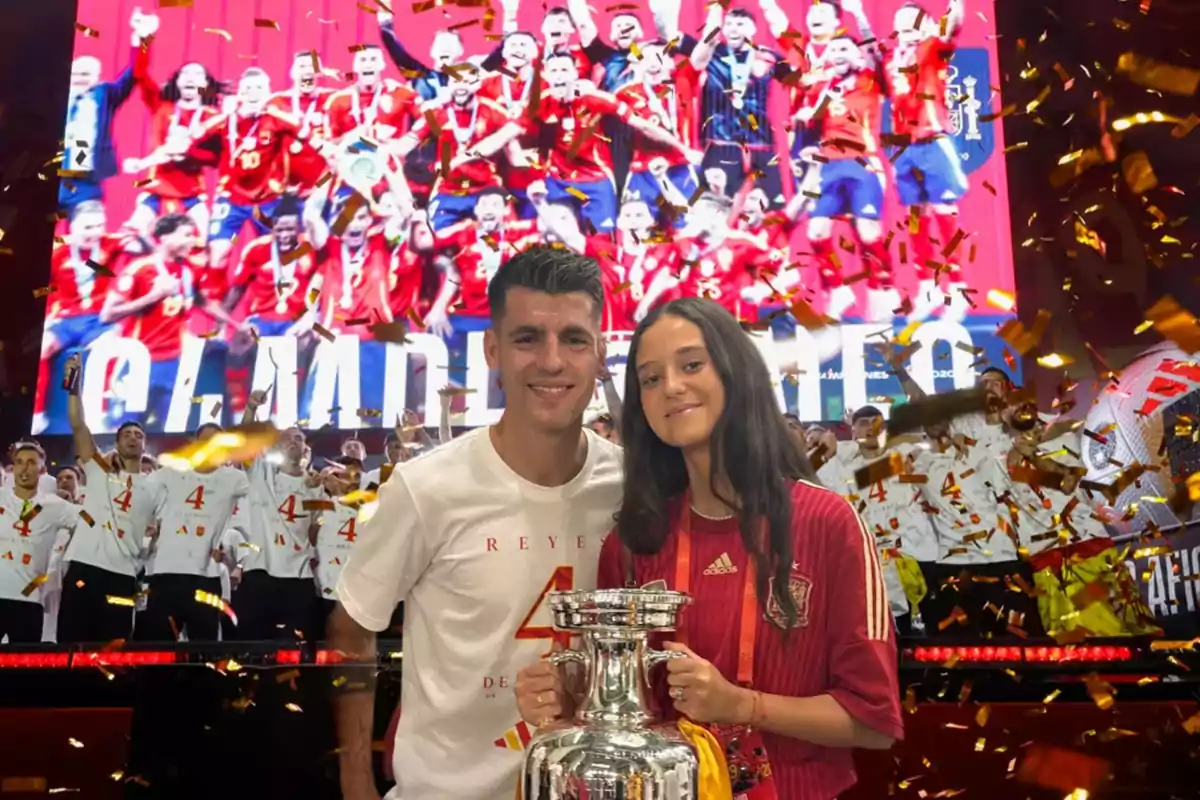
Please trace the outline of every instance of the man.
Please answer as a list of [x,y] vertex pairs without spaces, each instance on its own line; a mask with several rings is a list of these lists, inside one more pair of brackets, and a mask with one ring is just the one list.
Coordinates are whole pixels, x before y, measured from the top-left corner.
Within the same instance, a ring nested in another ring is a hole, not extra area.
[[35,442],[21,442],[16,445],[13,457],[13,487],[0,487],[0,637],[7,635],[9,644],[41,642],[43,633],[44,603],[49,593],[43,585],[49,582],[51,555],[55,548],[63,546],[79,519],[77,508],[55,495],[39,493],[39,482],[45,463],[45,452]]
[[81,503],[83,499],[83,487],[80,470],[74,465],[67,465],[60,468],[55,476],[56,494],[71,503]]
[[[156,221],[154,232],[156,246],[154,254],[132,261],[118,278],[115,287],[108,294],[100,314],[102,324],[120,323],[120,336],[141,342],[149,352],[150,362],[149,386],[144,415],[126,411],[126,420],[138,416],[161,431],[165,427],[174,391],[189,317],[194,305],[206,315],[223,322],[232,322],[217,303],[207,301],[199,286],[198,264],[195,253],[198,242],[198,232],[192,219],[184,214],[171,214]],[[194,386],[195,393],[217,387]]]
[[[540,105],[541,82],[538,44],[533,34],[526,31],[515,30],[506,34],[499,49],[501,62],[483,78],[477,96],[499,103],[511,120],[516,120],[529,113],[529,104],[537,100]],[[538,131],[534,130],[523,134],[517,139],[500,166],[502,184],[511,197],[516,216],[521,219],[533,219],[537,214],[528,200],[527,191],[530,184],[544,178],[544,168],[540,164]]]
[[[946,16],[939,21],[916,3],[906,3],[894,14],[895,45],[884,53],[884,71],[891,100],[891,130],[901,145],[893,160],[898,197],[910,219],[915,209],[916,230],[909,229],[913,260],[920,280],[911,318],[919,320],[942,308],[944,318],[961,321],[970,307],[959,254],[950,248],[958,231],[958,200],[967,192],[967,180],[959,157],[952,142],[946,91],[950,64],[965,15],[964,0],[950,0]],[[938,285],[943,271],[948,279],[948,292],[944,295]]]
[[436,142],[435,159],[438,174],[433,186],[430,207],[430,224],[436,233],[470,216],[482,191],[500,186],[498,166],[492,158],[471,158],[467,156],[471,149],[490,136],[506,128],[510,123],[507,113],[498,103],[477,97],[481,75],[475,66],[467,64],[458,66],[451,75],[448,86],[450,101],[428,111],[414,122],[410,131],[396,144],[395,153],[402,160],[415,150],[422,141],[432,137]]
[[361,517],[362,499],[353,495],[360,489],[362,474],[362,462],[352,457],[343,457],[323,473],[322,509],[316,518],[314,573],[318,600],[317,627],[320,631],[339,600],[337,590],[340,576],[360,534],[364,518]]
[[858,472],[892,452],[905,459],[905,470],[909,469],[909,458],[920,445],[920,441],[888,442],[886,450],[881,444],[883,437],[883,415],[878,409],[870,405],[854,410],[851,419],[852,442],[837,442],[836,453],[817,472],[822,484],[844,496],[854,505],[875,539],[890,607],[901,632],[905,634],[929,621],[919,619],[918,604],[923,597],[921,572],[917,562],[936,560],[938,554],[936,535],[927,515],[921,506],[919,486],[904,483],[904,472],[883,476],[862,488],[855,479]]
[[834,218],[849,214],[857,238],[867,285],[867,320],[874,322],[890,320],[901,301],[894,287],[891,258],[882,230],[884,170],[879,155],[879,122],[883,101],[881,88],[865,62],[857,42],[843,35],[829,42],[825,52],[830,80],[820,93],[820,105],[802,110],[804,116],[820,125],[821,134],[818,157],[820,168],[819,197],[812,208],[807,232],[823,289],[829,293],[826,314],[837,321],[857,302],[852,287],[846,284],[838,254],[834,250],[833,232]]
[[[633,66],[637,81],[623,87],[616,95],[618,100],[625,103],[638,115],[659,126],[675,139],[694,149],[698,139],[693,113],[698,77],[694,66],[687,61],[675,76],[674,62],[664,42],[653,42],[642,46],[641,57]],[[626,193],[646,202],[660,221],[683,220],[672,208],[665,212],[660,209],[660,204],[671,199],[665,197],[658,180],[652,175],[651,164],[657,159],[665,159],[668,165],[666,177],[686,201],[695,194],[698,184],[696,168],[690,163],[686,152],[657,142],[642,135],[632,137],[628,181],[624,184]]]
[[[219,608],[196,599],[201,592],[220,598],[222,592],[219,553],[221,537],[225,534],[237,503],[249,493],[249,484],[245,472],[223,465],[189,470],[161,469],[148,478],[146,485],[154,493],[157,528],[146,569],[149,586],[146,609],[136,617],[136,637],[144,641],[175,641],[185,632],[189,641],[217,641],[219,629]],[[194,440],[204,443],[222,430],[219,425],[207,422],[198,429]]]
[[[375,631],[384,630],[397,602],[405,601],[405,683],[394,758],[398,786],[388,795],[395,800],[472,797],[511,800],[521,761],[519,753],[492,745],[518,720],[509,690],[486,687],[512,684],[519,669],[550,650],[554,637],[544,600],[549,590],[593,587],[598,550],[621,498],[620,449],[581,428],[606,353],[600,328],[604,292],[596,263],[565,251],[539,247],[529,249],[500,268],[488,289],[494,326],[486,335],[487,364],[498,371],[508,397],[502,418],[495,427],[473,431],[417,460],[399,465],[380,490],[377,510],[361,532],[337,587],[339,606],[330,616],[328,646],[369,662],[375,658]],[[368,666],[336,701],[343,797],[377,798],[370,767],[374,671]],[[359,680],[367,682],[367,691],[349,689]]]
[[91,200],[103,200],[103,181],[118,174],[118,164],[113,135],[113,125],[117,111],[129,97],[134,87],[134,73],[146,71],[149,55],[142,42],[157,31],[159,19],[135,9],[131,18],[132,42],[131,63],[114,82],[100,82],[101,63],[94,56],[81,56],[72,63],[66,125],[63,140],[64,147],[58,201],[60,209],[69,213],[76,204]]
[[[306,438],[300,429],[293,427],[283,431],[277,451],[282,463],[263,456],[255,458],[248,470],[249,492],[247,503],[251,516],[248,521],[250,544],[258,550],[250,565],[245,565],[241,583],[237,590],[235,607],[239,614],[239,636],[245,640],[291,638],[301,631],[310,639],[320,638],[322,629],[312,630],[313,592],[313,539],[318,511],[314,504],[324,498],[308,471],[301,464]],[[253,422],[257,412],[267,400],[266,391],[251,392],[243,419],[244,424]]]
[[140,568],[140,555],[155,506],[153,492],[146,486],[140,463],[145,449],[145,432],[137,422],[124,423],[116,432],[116,454],[108,460],[99,453],[83,415],[83,406],[79,393],[83,378],[82,358],[73,355],[64,368],[64,381],[68,394],[68,414],[75,450],[85,478],[86,493],[79,516],[81,521],[66,550],[58,636],[60,643],[103,642],[129,638],[132,627],[134,598],[138,591],[136,576]]
[[313,51],[307,51],[294,54],[290,74],[292,86],[288,91],[277,93],[270,98],[267,107],[280,111],[298,124],[298,137],[287,145],[287,189],[301,199],[306,199],[329,170],[329,166],[321,150],[326,121],[326,107],[335,90],[317,85],[319,63]]
[[[793,71],[780,54],[752,44],[758,27],[751,12],[736,7],[724,13],[719,4],[710,5],[703,40],[697,43],[691,57],[703,80],[700,106],[701,138],[705,151],[704,168],[720,168],[726,173],[728,191],[736,193],[749,173],[744,166],[743,151],[750,154],[749,169],[762,173],[761,182],[774,204],[782,193],[782,180],[768,114],[768,99],[772,79],[786,79]],[[773,2],[762,1],[763,10],[773,7]]]
[[61,354],[83,351],[110,328],[100,321],[100,312],[105,304],[112,283],[128,255],[127,250],[141,246],[131,237],[106,233],[106,212],[102,201],[82,201],[71,208],[68,234],[52,251],[50,284],[54,290],[49,297],[40,359],[32,429],[35,434],[45,431],[59,433],[51,421],[62,414],[63,392],[49,377],[59,371],[53,366]]

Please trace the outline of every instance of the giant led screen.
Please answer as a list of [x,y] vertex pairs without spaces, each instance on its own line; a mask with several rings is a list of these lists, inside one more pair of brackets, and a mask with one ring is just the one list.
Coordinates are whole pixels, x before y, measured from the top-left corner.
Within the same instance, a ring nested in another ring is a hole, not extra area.
[[251,389],[268,389],[276,423],[347,429],[391,425],[408,408],[439,424],[438,391],[451,386],[460,424],[488,424],[504,403],[484,361],[488,282],[502,264],[528,246],[548,243],[597,258],[604,274],[610,367],[619,379],[630,334],[649,309],[682,295],[705,295],[740,317],[775,371],[780,404],[805,419],[836,419],[847,409],[900,397],[899,386],[872,353],[871,342],[903,332],[922,345],[913,357],[913,376],[929,390],[970,385],[981,363],[1013,364],[995,330],[1013,311],[1013,280],[995,32],[991,3],[906,5],[897,0],[752,2],[705,5],[693,0],[557,6],[524,0],[384,4],[375,0],[160,0],[80,0],[60,167],[60,217],[52,263],[34,430],[50,434],[68,431],[62,364],[76,351],[84,356],[82,395],[88,422],[99,432],[135,418],[152,431],[179,432],[239,418]]

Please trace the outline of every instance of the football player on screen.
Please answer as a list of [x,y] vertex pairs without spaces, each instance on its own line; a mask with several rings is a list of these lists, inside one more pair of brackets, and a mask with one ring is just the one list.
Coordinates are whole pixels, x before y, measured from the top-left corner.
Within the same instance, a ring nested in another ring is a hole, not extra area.
[[[884,54],[884,71],[891,100],[892,134],[903,138],[902,150],[894,156],[893,164],[898,196],[906,211],[917,209],[917,229],[911,236],[912,249],[920,283],[914,303],[913,319],[923,319],[944,306],[943,318],[961,321],[971,304],[961,290],[966,288],[958,255],[950,250],[958,231],[958,202],[968,189],[967,180],[951,137],[946,91],[949,66],[964,19],[964,0],[950,0],[945,17],[939,20],[915,3],[907,3],[894,14],[895,44]],[[938,284],[941,273],[947,275],[949,305]]]

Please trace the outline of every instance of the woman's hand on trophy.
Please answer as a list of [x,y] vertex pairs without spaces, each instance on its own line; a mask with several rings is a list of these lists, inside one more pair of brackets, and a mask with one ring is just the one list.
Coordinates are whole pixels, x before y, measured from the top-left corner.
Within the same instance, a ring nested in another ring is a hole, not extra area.
[[564,683],[562,668],[547,661],[540,661],[522,669],[518,672],[514,688],[519,712],[524,721],[536,727],[543,727],[550,722],[566,715],[570,704]]
[[673,658],[665,663],[668,675],[669,694],[677,711],[695,722],[725,724],[741,724],[748,721],[753,700],[753,693],[728,681],[712,663],[700,657],[683,644],[668,641],[664,646],[665,650],[685,653],[688,658]]

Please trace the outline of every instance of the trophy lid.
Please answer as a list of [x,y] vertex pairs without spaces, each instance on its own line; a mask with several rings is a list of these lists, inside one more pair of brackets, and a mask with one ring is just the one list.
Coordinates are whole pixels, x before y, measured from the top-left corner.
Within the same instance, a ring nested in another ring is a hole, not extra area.
[[675,630],[678,611],[691,600],[688,595],[679,592],[641,589],[608,589],[588,591],[556,591],[549,594],[549,604],[554,616],[555,627],[561,630],[576,631],[591,630],[662,631]]

